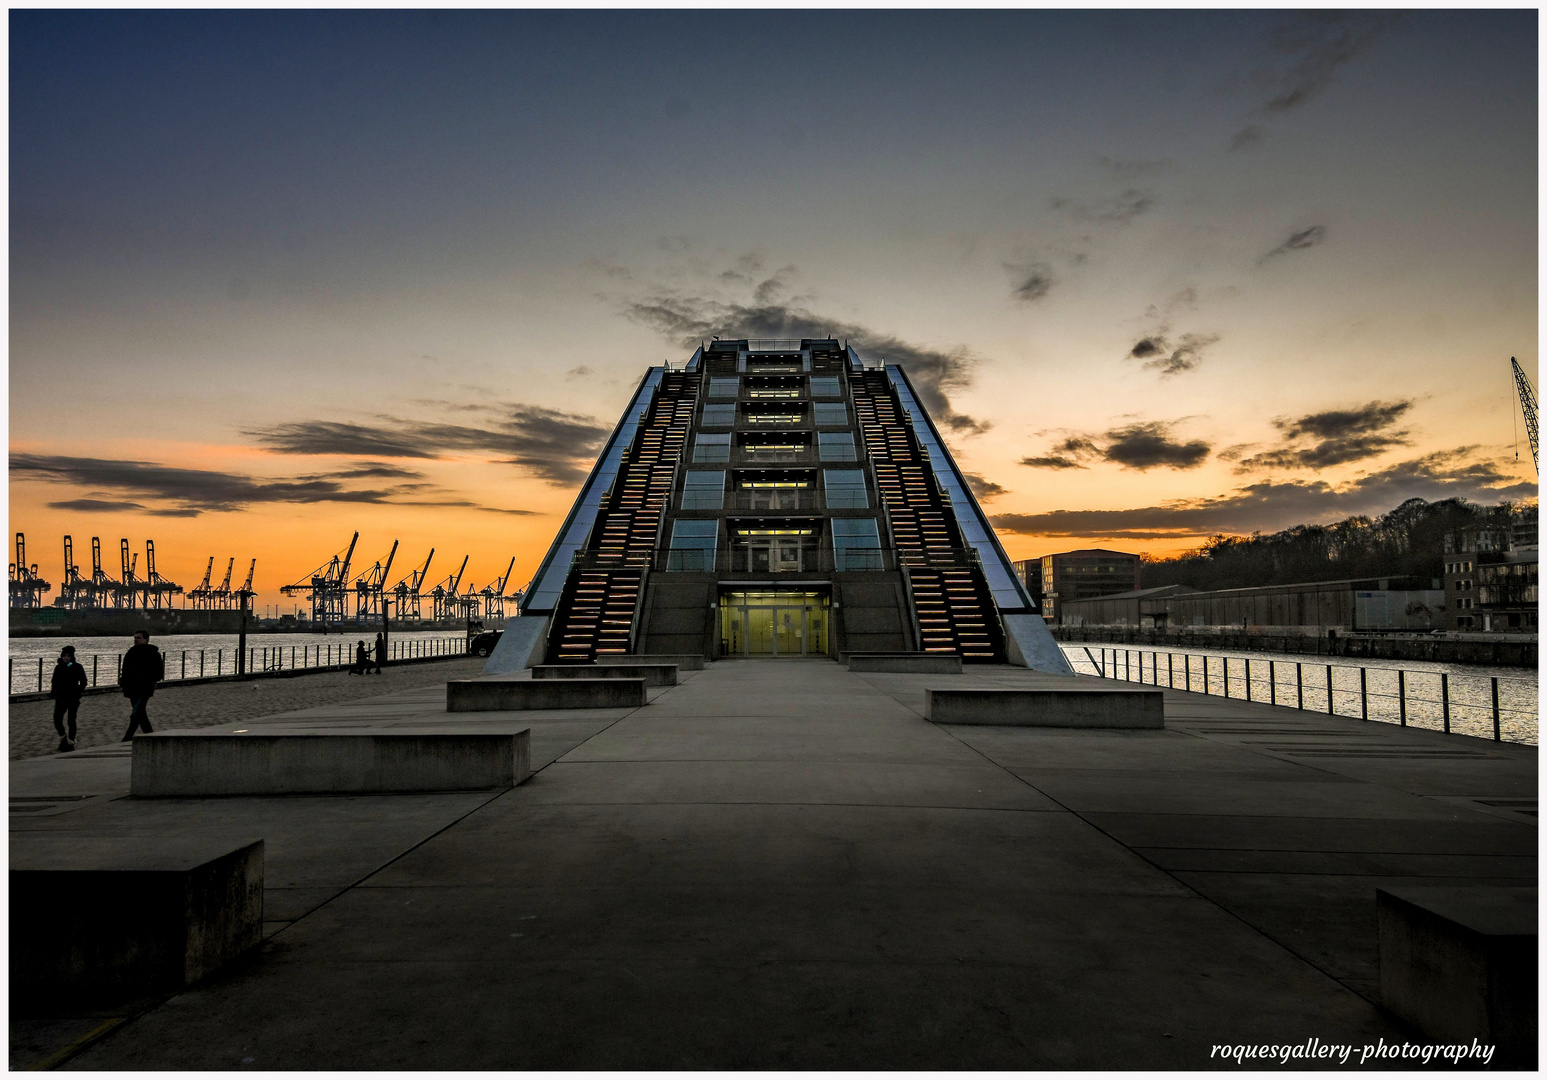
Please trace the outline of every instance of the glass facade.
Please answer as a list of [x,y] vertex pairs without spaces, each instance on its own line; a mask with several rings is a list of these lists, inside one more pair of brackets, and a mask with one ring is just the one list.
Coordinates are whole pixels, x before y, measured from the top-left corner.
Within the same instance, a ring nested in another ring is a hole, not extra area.
[[839,398],[843,396],[839,378],[835,376],[815,376],[810,379],[810,391],[813,398]]
[[738,377],[716,377],[710,379],[708,398],[737,398],[739,391],[740,381]]
[[681,509],[723,509],[726,471],[690,470],[684,474],[684,486]]
[[869,503],[864,471],[859,469],[825,469],[824,474],[824,485],[826,493],[826,504],[829,509],[852,508],[869,508]]
[[698,463],[721,463],[728,462],[730,457],[731,434],[700,433],[695,437],[693,462]]
[[718,520],[678,520],[673,527],[670,549],[668,553],[667,569],[683,571],[706,571],[714,569],[719,525]]
[[829,651],[829,599],[825,594],[814,592],[749,592],[722,592],[719,596],[721,655],[728,657],[790,657],[827,655]]
[[835,570],[843,571],[878,570],[884,569],[877,520],[873,518],[831,518]]
[[858,460],[854,435],[850,432],[818,432],[818,441],[821,461],[854,461]]
[[816,426],[847,427],[849,422],[847,406],[840,402],[833,403],[814,403],[813,408]]

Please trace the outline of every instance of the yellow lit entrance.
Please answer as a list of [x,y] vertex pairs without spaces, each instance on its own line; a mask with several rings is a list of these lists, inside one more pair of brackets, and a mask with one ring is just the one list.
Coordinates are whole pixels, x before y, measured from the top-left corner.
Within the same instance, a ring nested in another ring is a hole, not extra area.
[[747,656],[774,657],[820,656],[828,654],[829,599],[825,594],[790,592],[735,592],[720,594],[721,629],[721,654],[726,657]]

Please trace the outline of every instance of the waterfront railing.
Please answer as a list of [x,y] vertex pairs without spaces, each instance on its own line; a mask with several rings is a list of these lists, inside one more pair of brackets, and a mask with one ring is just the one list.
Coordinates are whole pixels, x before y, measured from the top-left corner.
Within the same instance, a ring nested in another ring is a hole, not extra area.
[[[251,646],[246,649],[245,666],[238,662],[243,658],[237,648],[164,651],[165,675],[160,686],[243,674],[256,675],[309,670],[345,670],[355,666],[355,645],[340,641],[315,645]],[[388,639],[387,663],[461,656],[468,654],[469,638],[456,637]],[[9,657],[8,684],[11,695],[46,692],[55,660],[38,657],[36,665]],[[90,688],[118,686],[124,652],[75,657],[88,674]],[[376,663],[372,649],[369,664]]]
[[1347,717],[1460,733],[1491,735],[1492,740],[1536,743],[1537,689],[1536,680],[1385,667],[1372,667],[1066,644],[1062,648],[1077,673]]

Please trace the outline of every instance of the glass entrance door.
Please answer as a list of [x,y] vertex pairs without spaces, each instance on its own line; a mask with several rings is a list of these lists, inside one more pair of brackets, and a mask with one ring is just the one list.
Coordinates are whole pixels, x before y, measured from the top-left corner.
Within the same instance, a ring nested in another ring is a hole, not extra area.
[[828,653],[828,596],[819,593],[750,592],[721,594],[721,656],[772,657],[822,656]]

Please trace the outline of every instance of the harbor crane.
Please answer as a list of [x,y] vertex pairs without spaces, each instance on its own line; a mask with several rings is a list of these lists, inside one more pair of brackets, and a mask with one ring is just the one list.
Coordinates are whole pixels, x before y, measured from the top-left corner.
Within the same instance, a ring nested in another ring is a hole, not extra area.
[[18,532],[16,536],[16,561],[9,566],[10,604],[12,608],[37,608],[42,606],[42,594],[52,590],[52,584],[40,578],[36,563],[30,566],[26,563],[24,533]]
[[100,538],[93,536],[92,541],[92,570],[91,587],[94,607],[104,608],[110,605],[117,606],[118,585],[108,576],[103,568]]
[[223,610],[231,608],[232,599],[231,580],[234,569],[234,556],[228,559],[228,566],[221,584],[213,590],[211,594],[212,606]]
[[428,569],[436,550],[432,547],[423,566],[412,572],[391,588],[396,598],[397,617],[401,620],[411,618],[415,620],[421,619],[421,599]]
[[1535,393],[1523,370],[1515,358],[1511,356],[1511,364],[1520,403],[1525,422],[1534,467],[1539,472],[1537,401]]
[[172,596],[183,594],[183,587],[161,576],[156,569],[154,543],[148,538],[146,542],[147,564],[147,574],[144,584],[144,602],[141,607],[158,609],[172,607]]
[[431,593],[433,602],[432,617],[435,621],[449,620],[459,617],[462,609],[458,602],[459,597],[458,590],[470,556],[464,556],[463,563],[454,577],[448,577],[445,583],[438,584]]
[[64,556],[64,578],[61,588],[61,594],[55,603],[60,607],[70,609],[87,609],[94,606],[94,596],[90,581],[81,575],[73,557],[73,541],[71,535],[66,535],[63,542]]
[[353,586],[356,594],[356,622],[380,619],[382,612],[381,604],[387,578],[400,542],[395,539],[384,566],[380,559],[356,579]]
[[256,562],[256,558],[253,558],[250,563],[249,571],[242,586],[232,594],[238,608],[245,608],[249,599],[256,595],[253,588]]
[[128,538],[121,538],[121,570],[122,576],[115,589],[115,606],[134,609],[136,596],[140,589],[140,584],[137,578],[137,553],[131,554]]
[[209,559],[205,573],[199,585],[186,593],[186,598],[195,610],[208,610],[212,605],[212,593],[211,580],[214,562],[213,554]]
[[503,619],[505,615],[504,607],[507,598],[504,594],[516,558],[513,555],[506,571],[495,583],[485,586],[481,593],[483,608],[483,617],[489,619]]
[[355,530],[347,549],[333,556],[329,562],[317,568],[306,578],[280,589],[285,596],[309,592],[312,608],[313,625],[324,632],[330,624],[341,628],[345,613],[347,598],[346,594],[349,581],[349,568],[359,535]]

